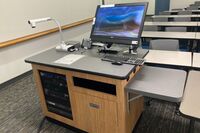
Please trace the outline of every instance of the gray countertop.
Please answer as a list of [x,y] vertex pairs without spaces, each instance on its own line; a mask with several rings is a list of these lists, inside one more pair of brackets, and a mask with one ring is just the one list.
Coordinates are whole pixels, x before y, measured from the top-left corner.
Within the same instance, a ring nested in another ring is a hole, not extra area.
[[136,93],[141,95],[146,96],[153,98],[164,100],[172,102],[179,102],[182,100],[186,78],[186,72],[182,70],[172,69],[166,68],[152,67],[148,66],[144,66],[141,71],[137,74],[135,78],[130,81],[126,88],[128,92],[131,92]]
[[[89,74],[94,74],[102,76],[110,77],[118,79],[127,79],[131,72],[133,72],[135,69],[135,65],[130,65],[126,64],[120,65],[113,65],[109,62],[103,61],[100,59],[106,54],[100,54],[96,51],[98,51],[98,48],[95,47],[95,48],[89,50],[81,49],[79,51],[73,52],[59,52],[54,49],[56,48],[51,49],[31,57],[26,59],[25,61],[29,63],[38,64],[53,67],[69,70],[77,71],[82,72],[91,73]],[[53,62],[67,55],[69,54],[75,54],[84,55],[86,56],[69,65],[65,64],[60,64]],[[138,51],[138,57],[144,57],[148,52],[148,50],[144,50],[140,49]],[[122,49],[125,47],[121,47]]]

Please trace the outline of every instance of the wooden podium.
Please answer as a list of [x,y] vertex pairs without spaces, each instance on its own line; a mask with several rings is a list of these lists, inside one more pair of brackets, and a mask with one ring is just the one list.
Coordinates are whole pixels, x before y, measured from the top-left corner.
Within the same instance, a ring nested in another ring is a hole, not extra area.
[[[44,65],[40,65],[36,63],[32,63],[34,78],[36,83],[42,109],[44,115],[51,118],[69,125],[87,132],[92,133],[131,133],[133,129],[143,110],[143,103],[144,105],[143,97],[137,99],[129,103],[128,101],[128,97],[134,97],[138,95],[127,96],[125,88],[127,84],[135,75],[140,69],[138,66],[133,73],[132,71],[127,79],[115,79],[115,78],[75,71],[58,68]],[[66,93],[64,97],[60,92]],[[61,91],[57,86],[61,85]],[[55,90],[51,91],[53,85]],[[63,110],[66,110],[70,113],[67,113]],[[64,78],[67,81],[63,81]],[[65,105],[68,107],[70,108],[66,108]]]

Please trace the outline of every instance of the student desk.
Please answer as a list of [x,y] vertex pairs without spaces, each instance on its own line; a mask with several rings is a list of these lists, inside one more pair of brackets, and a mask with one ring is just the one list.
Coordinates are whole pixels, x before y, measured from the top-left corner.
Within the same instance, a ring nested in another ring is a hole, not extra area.
[[200,53],[193,53],[193,62],[192,67],[199,68],[200,68]]
[[[199,40],[200,38],[200,32],[197,32],[196,35],[196,39]],[[200,27],[200,22],[199,25]]]
[[190,52],[171,51],[157,50],[149,50],[149,52],[145,58],[146,59],[146,63],[149,64],[158,64],[163,65],[176,66],[187,67],[191,67],[192,61],[192,53]]
[[[169,11],[163,11],[169,13],[171,14],[169,15],[178,15],[178,12],[180,12],[175,10],[171,10]],[[181,10],[180,9],[180,11],[181,11]]]
[[152,16],[152,18],[176,18],[174,17],[178,18],[181,17],[182,18],[186,18],[184,17],[189,18],[200,18],[200,16],[198,15],[154,15],[156,16]]
[[174,21],[174,18],[191,18],[191,21],[199,21],[200,16],[198,15],[154,15],[156,16],[152,16],[152,18],[168,18],[168,21]]
[[[131,133],[143,110],[143,96],[130,103],[131,110],[127,111],[127,97],[125,87],[128,83],[137,73],[142,68],[138,66],[124,64],[120,66],[113,65],[109,62],[103,61],[99,58],[105,54],[98,54],[97,49],[87,50],[81,50],[72,53],[66,52],[58,52],[54,49],[51,49],[27,59],[25,61],[32,64],[34,78],[36,83],[42,109],[44,115],[51,118],[90,133]],[[85,55],[84,57],[73,63],[68,65],[66,64],[58,64],[53,62],[69,54],[74,54]],[[143,56],[148,52],[146,51]]]
[[180,112],[185,116],[190,118],[191,119],[190,124],[190,133],[194,132],[193,131],[194,125],[195,120],[199,120],[200,118],[200,104],[199,100],[200,100],[199,96],[200,90],[199,88],[200,84],[200,72],[198,71],[190,71],[188,77],[186,85],[185,90],[184,96],[179,109],[180,109]]
[[[180,11],[176,11],[172,10],[173,11],[165,11],[163,12],[168,12],[172,14],[170,15],[178,15],[178,12]],[[188,10],[186,11],[191,11],[193,15],[194,14],[200,14],[200,10]],[[181,10],[184,11],[186,10]]]
[[181,39],[196,39],[196,33],[194,32],[170,32],[154,31],[143,31],[142,33],[142,37],[145,38],[166,38]]
[[183,27],[181,26],[186,27],[197,27],[198,26],[198,22],[145,22],[144,25],[147,26],[176,26],[176,27],[178,26]]

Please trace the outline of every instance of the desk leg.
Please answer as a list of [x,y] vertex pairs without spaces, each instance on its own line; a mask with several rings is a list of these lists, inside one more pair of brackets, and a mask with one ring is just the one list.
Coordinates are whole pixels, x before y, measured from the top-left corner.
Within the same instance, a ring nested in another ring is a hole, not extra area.
[[194,132],[194,128],[195,120],[191,119],[190,122],[189,128],[189,132],[187,133],[193,133]]
[[176,115],[180,116],[180,112],[179,107],[180,107],[180,103],[175,103],[176,105],[176,110],[175,111]]
[[192,52],[193,52],[194,42],[193,40],[189,40],[189,51]]
[[200,41],[198,39],[197,42],[197,52],[200,52]]
[[130,112],[130,102],[138,99],[139,98],[144,97],[142,95],[138,95],[131,98],[130,97],[130,92],[127,92],[127,110],[129,114]]

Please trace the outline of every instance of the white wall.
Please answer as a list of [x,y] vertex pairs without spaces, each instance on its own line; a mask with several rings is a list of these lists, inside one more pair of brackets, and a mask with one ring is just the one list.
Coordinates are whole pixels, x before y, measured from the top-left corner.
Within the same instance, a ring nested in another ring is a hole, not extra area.
[[89,18],[93,17],[95,15],[96,7],[96,6],[100,4],[100,0],[45,0],[0,0],[0,14],[1,18],[0,25],[0,42],[2,42],[10,40],[28,35],[42,31],[44,31],[58,26],[55,23],[50,21],[51,22],[42,23],[38,24],[38,28],[32,29],[28,24],[28,20],[33,19],[47,17],[51,17],[56,19],[63,25],[69,24],[75,22]]
[[[24,62],[24,59],[32,55],[40,52],[55,46],[57,45],[59,41],[59,37],[57,33],[55,33],[50,35],[49,35],[21,43],[13,46],[2,48],[0,50],[0,84],[9,80],[26,72],[30,70],[31,70],[31,65]],[[87,24],[80,26],[67,30],[66,29],[63,33],[65,40],[79,40],[81,41],[84,36],[87,36],[86,33],[88,33],[91,28],[91,23],[90,23],[88,24]]]
[[188,7],[191,3],[192,5],[195,1],[199,1],[197,0],[170,0],[170,9],[179,8],[183,8]]
[[155,13],[155,0],[105,0],[106,5],[107,4],[120,3],[126,3],[141,2],[149,2],[147,13],[149,15],[154,15]]

